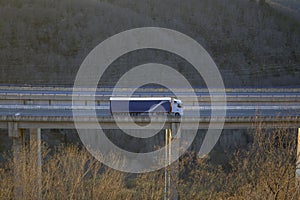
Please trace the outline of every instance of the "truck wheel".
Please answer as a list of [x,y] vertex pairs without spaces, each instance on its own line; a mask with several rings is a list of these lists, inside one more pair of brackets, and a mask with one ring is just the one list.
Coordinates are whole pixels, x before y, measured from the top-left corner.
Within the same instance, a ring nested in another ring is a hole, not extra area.
[[181,115],[179,113],[175,113],[175,116],[178,117]]

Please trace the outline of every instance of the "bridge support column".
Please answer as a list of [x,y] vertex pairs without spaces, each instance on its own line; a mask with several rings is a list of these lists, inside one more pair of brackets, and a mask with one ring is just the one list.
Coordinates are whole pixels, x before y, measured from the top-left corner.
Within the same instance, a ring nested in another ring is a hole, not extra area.
[[35,181],[37,188],[38,193],[37,194],[36,199],[42,199],[42,165],[41,146],[41,129],[39,128],[37,129],[30,129],[30,152],[32,157],[33,155],[33,159],[37,161],[33,167],[34,167],[34,171],[36,171],[36,177],[35,175],[36,180]]
[[9,122],[8,125],[8,129],[9,137],[12,137],[13,142],[12,144],[12,148],[14,167],[14,199],[23,199],[24,194],[25,190],[24,191],[23,173],[25,170],[25,151],[24,146],[25,148],[25,143],[24,130],[19,129],[18,127],[18,123],[14,122]]
[[300,181],[300,128],[298,128],[297,143],[297,151],[296,166],[296,181],[298,185]]
[[172,123],[171,128],[172,129],[166,129],[165,132],[165,144],[167,148],[166,147],[165,157],[165,161],[168,167],[165,168],[165,195],[164,199],[167,200],[174,200],[178,199],[177,186],[179,182],[178,177],[179,179],[179,160],[176,160],[176,161],[172,163],[173,158],[179,157],[180,150],[180,146],[181,130],[180,123]]

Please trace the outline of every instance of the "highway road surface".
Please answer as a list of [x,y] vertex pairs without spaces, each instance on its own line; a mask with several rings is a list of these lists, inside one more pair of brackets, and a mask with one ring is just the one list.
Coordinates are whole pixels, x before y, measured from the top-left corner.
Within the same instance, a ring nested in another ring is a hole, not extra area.
[[[0,116],[72,116],[72,104],[71,100],[72,94],[72,88],[52,87],[20,87],[0,86]],[[229,100],[231,96],[231,101],[228,101],[226,108],[226,117],[240,117],[263,116],[269,117],[284,116],[300,116],[300,88],[280,88],[254,89],[248,88],[244,89],[240,88],[236,89],[226,89],[226,95]],[[33,96],[37,96],[53,98],[58,95],[59,96],[65,96],[69,98],[68,103],[64,105],[19,105],[15,103],[9,103],[1,104],[1,99],[5,99],[6,96],[15,96],[16,99],[29,98]],[[199,116],[199,109],[201,116],[211,116],[211,110],[212,108],[209,103],[201,102],[197,105],[183,102],[184,104],[184,117],[192,117]],[[107,99],[107,97],[111,96],[113,88],[102,88],[96,92],[96,96],[100,97],[106,97],[106,101],[101,101],[100,105],[96,105],[96,112],[98,116],[111,116]],[[173,96],[174,94],[166,89],[156,88],[148,88],[144,89],[140,89],[133,94],[136,96]],[[73,108],[77,110],[80,115],[87,116],[93,107],[91,106],[78,106]],[[209,97],[209,93],[204,89],[196,89],[196,93],[198,97]],[[192,95],[192,91],[188,91],[183,88],[180,88],[175,90],[183,96],[187,97]],[[131,88],[118,88],[118,94],[126,96]],[[89,95],[94,94],[89,90],[84,90],[76,93],[80,95]],[[217,110],[224,109],[221,102],[221,104],[213,108]],[[234,100],[240,97],[244,98],[243,102],[235,101]],[[294,101],[281,101],[292,97]],[[217,89],[212,95],[220,95]],[[253,99],[247,102],[248,97]],[[269,99],[266,101],[261,101],[264,99]],[[282,99],[277,102],[276,99]]]
[[[274,106],[253,106],[249,105],[241,106],[228,105],[226,108],[226,117],[243,117],[264,116],[268,117],[284,116],[300,116],[300,105]],[[0,115],[5,116],[72,116],[72,106],[56,106],[52,108],[49,106],[34,106],[30,105],[26,106],[4,105],[6,106],[0,106]],[[199,108],[194,108],[190,105],[190,109],[184,109],[184,117],[192,117],[199,116],[199,109],[200,111],[200,116],[204,116],[207,117],[211,116],[211,106],[203,106]],[[111,116],[111,114],[108,106],[96,106],[96,112],[98,116]],[[78,111],[76,112],[82,116],[88,116],[90,112],[87,112],[92,109],[89,107],[85,108],[79,107],[81,108],[74,108]],[[218,115],[218,111],[216,116],[222,116]],[[217,112],[219,108],[216,108]]]

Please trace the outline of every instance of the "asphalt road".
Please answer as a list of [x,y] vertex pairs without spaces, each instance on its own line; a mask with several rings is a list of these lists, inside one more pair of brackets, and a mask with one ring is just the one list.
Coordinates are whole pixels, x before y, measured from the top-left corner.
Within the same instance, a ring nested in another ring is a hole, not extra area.
[[[251,97],[261,98],[274,96],[283,98],[291,96],[295,97],[299,97],[299,102],[260,102],[236,103],[228,102],[226,109],[226,116],[231,117],[267,116],[273,117],[280,116],[300,116],[300,89],[271,89],[264,91],[252,89],[234,89],[230,92],[226,93],[227,97],[233,96],[234,97],[239,97],[247,95]],[[5,116],[21,115],[24,116],[72,116],[72,109],[71,105],[59,105],[55,106],[39,105],[1,105],[0,101],[0,115]],[[37,88],[39,89],[23,87],[14,87],[10,88],[0,87],[0,97],[6,95],[50,95],[48,94],[56,95],[63,95],[72,96],[72,88]],[[206,103],[196,106],[198,107],[184,104],[184,116],[191,117],[199,116],[199,109],[201,116],[211,116],[211,106]],[[173,96],[173,93],[162,90],[150,88],[149,90],[142,90],[135,92],[135,95],[142,96]],[[101,106],[96,106],[96,112],[98,116],[110,116],[109,105],[108,103],[102,103]],[[78,113],[83,116],[87,116],[89,112],[88,111],[92,107],[85,106],[76,108],[79,112]],[[111,96],[112,88],[109,88],[103,91],[97,91],[95,95],[104,96]],[[190,91],[180,90],[179,94],[186,96],[193,95]],[[128,90],[119,89],[118,95],[124,95],[128,94]],[[195,93],[199,96],[209,96],[209,93],[205,92],[198,92]],[[82,95],[91,95],[92,93],[88,91],[77,92]],[[225,109],[221,106],[215,108],[216,110],[221,109]]]
[[[229,105],[226,110],[226,117],[240,117],[263,116],[267,117],[286,116],[300,116],[300,106],[299,106],[275,107],[264,106],[258,107],[252,107],[252,109],[250,105],[244,107],[242,106],[231,106]],[[53,109],[47,108],[43,108],[43,106],[29,106],[25,108],[13,108],[13,106],[9,106],[9,108],[5,108],[3,105],[0,109],[0,115],[3,116],[71,116],[73,115],[71,107],[63,106],[57,106]],[[194,117],[199,116],[199,111],[196,107],[195,109],[184,109],[184,117]],[[96,109],[97,116],[111,116],[109,108],[104,109]],[[201,109],[200,110],[200,116],[204,116],[208,117],[211,116],[211,107],[206,107]],[[76,109],[78,114],[81,116],[89,116],[89,109]],[[216,108],[216,116],[224,116],[218,113],[218,108]]]

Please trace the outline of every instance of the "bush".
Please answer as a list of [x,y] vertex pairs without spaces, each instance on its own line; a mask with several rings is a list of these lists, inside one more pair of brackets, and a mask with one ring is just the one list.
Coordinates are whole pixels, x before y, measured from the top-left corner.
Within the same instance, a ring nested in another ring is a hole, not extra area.
[[[290,130],[279,129],[273,130],[266,130],[259,128],[253,132],[254,139],[247,149],[241,149],[229,158],[229,167],[215,165],[210,162],[211,157],[200,158],[194,153],[190,152],[183,156],[179,163],[167,168],[167,170],[175,170],[171,175],[171,179],[181,199],[293,199],[297,199],[300,188],[295,183],[296,143],[296,135]],[[164,169],[157,171],[138,175],[119,172],[104,166],[96,160],[84,149],[73,146],[68,146],[55,149],[53,155],[45,148],[43,154],[42,179],[42,199],[163,199],[165,182]],[[37,183],[38,177],[38,168],[34,154],[29,154],[35,146],[30,149],[24,149],[20,156],[19,165],[13,166],[13,158],[0,167],[0,199],[12,199],[14,195],[14,188],[23,191],[24,199],[37,199],[38,191]]]

